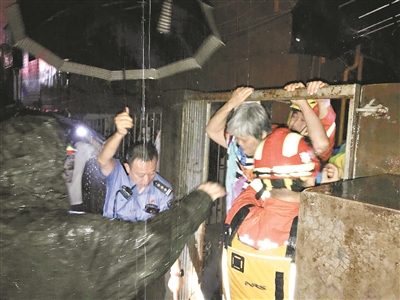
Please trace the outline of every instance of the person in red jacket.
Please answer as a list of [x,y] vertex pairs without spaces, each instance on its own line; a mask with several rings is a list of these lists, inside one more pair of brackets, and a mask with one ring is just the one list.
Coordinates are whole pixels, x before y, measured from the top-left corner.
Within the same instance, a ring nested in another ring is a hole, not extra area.
[[225,220],[224,248],[222,258],[222,272],[223,292],[226,299],[268,299],[273,298],[288,299],[292,293],[295,282],[292,278],[294,273],[293,268],[296,244],[297,218],[299,212],[300,192],[306,187],[314,185],[316,175],[320,168],[320,161],[317,157],[312,146],[307,143],[305,137],[286,128],[278,128],[258,145],[254,155],[254,179],[247,188],[235,201]]
[[[291,100],[292,104],[291,107],[292,111],[289,115],[288,128],[310,138],[313,147],[315,152],[320,159],[325,162],[330,158],[335,142],[336,123],[335,125],[336,114],[330,103],[330,99],[317,99],[315,100]],[[327,83],[320,81],[310,81],[306,86],[301,82],[292,83],[285,86],[284,89],[288,91],[293,91],[299,88],[307,88],[307,92],[311,95],[315,94],[319,89],[328,86]]]
[[290,229],[294,218],[298,215],[300,194],[304,188],[315,184],[315,177],[320,168],[320,162],[314,153],[313,147],[307,144],[303,136],[286,128],[278,128],[259,145],[254,156],[254,171],[255,178],[247,189],[236,199],[232,208],[228,213],[225,223],[229,225],[237,212],[244,206],[248,206],[248,213],[238,228],[238,238],[244,243],[256,249],[265,249],[276,248],[288,241]]

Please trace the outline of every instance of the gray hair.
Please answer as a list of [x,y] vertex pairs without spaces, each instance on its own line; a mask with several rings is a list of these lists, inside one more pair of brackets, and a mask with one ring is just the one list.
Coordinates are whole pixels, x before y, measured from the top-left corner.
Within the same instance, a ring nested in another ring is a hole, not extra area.
[[271,124],[270,119],[264,107],[260,103],[256,102],[245,102],[236,109],[227,124],[227,130],[229,134],[237,137],[252,136],[259,140],[262,140],[262,133],[264,130],[268,136],[271,132]]

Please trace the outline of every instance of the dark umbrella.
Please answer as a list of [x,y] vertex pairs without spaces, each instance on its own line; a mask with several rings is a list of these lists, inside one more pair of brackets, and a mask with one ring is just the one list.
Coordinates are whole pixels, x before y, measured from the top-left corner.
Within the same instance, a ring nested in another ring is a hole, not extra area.
[[223,45],[215,25],[211,7],[202,1],[192,0],[179,1],[173,0],[131,1],[126,0],[118,1],[39,1],[21,0],[7,8],[9,23],[15,45],[20,48],[56,67],[60,71],[67,72],[104,79],[110,81],[140,79],[158,79],[192,69],[200,68],[217,49]]

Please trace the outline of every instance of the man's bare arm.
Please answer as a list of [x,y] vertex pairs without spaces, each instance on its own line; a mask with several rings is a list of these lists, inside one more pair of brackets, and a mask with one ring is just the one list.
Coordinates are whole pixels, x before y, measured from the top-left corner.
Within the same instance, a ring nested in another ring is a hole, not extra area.
[[[317,99],[319,110],[319,119],[323,119],[324,118],[328,115],[330,106],[331,105],[330,100],[331,99]],[[328,86],[328,84],[322,81],[313,81],[307,83],[307,90],[310,95],[317,93],[317,91],[321,88]]]
[[319,118],[315,113],[307,101],[303,100],[292,100],[298,105],[302,112],[307,126],[307,131],[306,135],[310,138],[312,145],[316,154],[319,155],[328,149],[329,145],[329,140],[325,130]]
[[[314,150],[317,155],[324,153],[329,147],[329,139],[323,126],[320,120],[324,118],[329,112],[330,100],[328,99],[319,99],[317,100],[319,107],[319,115],[317,116],[307,101],[305,100],[291,100],[291,102],[297,104],[302,112],[307,126],[306,132],[301,132],[301,134],[309,137],[313,146]],[[321,81],[315,81],[307,83],[307,92],[311,95],[317,92],[319,88],[326,86],[327,84]],[[299,88],[305,88],[306,86],[301,82],[285,85],[284,89],[288,91],[293,91]]]

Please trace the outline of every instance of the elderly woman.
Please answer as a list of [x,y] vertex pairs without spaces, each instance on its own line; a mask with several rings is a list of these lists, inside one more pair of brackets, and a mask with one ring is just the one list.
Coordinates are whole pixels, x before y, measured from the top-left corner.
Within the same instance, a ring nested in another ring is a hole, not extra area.
[[[231,98],[216,112],[207,125],[206,131],[210,138],[218,144],[228,149],[228,162],[226,176],[226,210],[229,211],[236,197],[247,187],[253,176],[253,155],[258,145],[271,131],[270,119],[264,107],[259,102],[244,102],[252,94],[254,89],[249,87],[239,87],[233,93]],[[231,110],[234,110],[232,117],[228,120]]]

